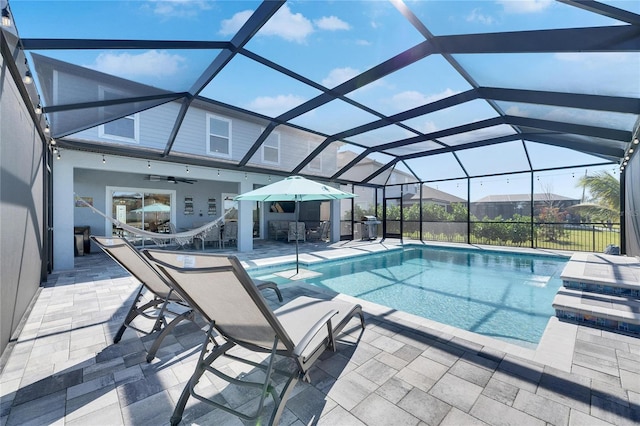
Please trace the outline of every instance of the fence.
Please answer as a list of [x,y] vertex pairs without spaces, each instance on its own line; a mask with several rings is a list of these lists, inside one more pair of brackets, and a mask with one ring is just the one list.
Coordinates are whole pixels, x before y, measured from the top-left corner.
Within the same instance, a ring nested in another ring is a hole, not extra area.
[[404,220],[402,224],[402,238],[429,241],[450,242],[520,247],[528,247],[576,251],[603,252],[608,245],[620,246],[620,237],[619,224],[585,223],[579,224],[557,223],[534,223],[532,228],[531,222],[486,222],[480,221],[468,222],[424,222]]

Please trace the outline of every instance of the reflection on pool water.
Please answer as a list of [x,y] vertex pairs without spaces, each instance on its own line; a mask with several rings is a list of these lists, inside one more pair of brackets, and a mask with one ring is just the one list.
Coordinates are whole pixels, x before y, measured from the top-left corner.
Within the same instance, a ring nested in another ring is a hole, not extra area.
[[[384,253],[316,264],[304,267],[319,273],[315,278],[304,279],[308,283],[474,332],[532,348],[538,344],[550,317],[554,315],[552,301],[561,284],[560,274],[569,259],[559,257],[513,254],[491,251],[466,250],[408,246],[401,250],[395,250]],[[272,275],[275,269],[264,270],[258,269],[248,270],[252,276],[273,279],[281,284],[288,281]]]

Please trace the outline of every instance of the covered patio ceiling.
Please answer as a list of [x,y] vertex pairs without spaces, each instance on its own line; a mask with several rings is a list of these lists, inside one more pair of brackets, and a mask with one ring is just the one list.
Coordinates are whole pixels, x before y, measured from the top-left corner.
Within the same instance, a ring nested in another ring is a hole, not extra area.
[[[385,185],[392,170],[400,171],[420,182],[584,165],[613,163],[622,166],[635,147],[640,118],[640,2],[575,0],[551,1],[314,1],[146,1],[134,2],[1,0],[13,19],[42,96],[43,110],[51,124],[52,136],[63,146],[98,152],[287,175],[304,173],[303,168],[330,146],[348,153],[337,172],[320,177],[342,183]],[[189,158],[175,143],[190,107],[203,104],[263,123],[263,132],[234,161],[221,163],[211,158]],[[101,143],[74,137],[78,132],[137,112],[155,108],[169,102],[180,103],[170,127],[157,135],[159,148],[145,149],[134,145]],[[269,135],[283,126],[311,132],[319,143],[290,170],[263,169],[252,159]],[[61,102],[50,86],[55,69],[78,69],[86,78],[109,79],[123,88],[121,97],[101,99],[95,94]],[[94,112],[105,106],[118,107],[119,114],[105,119]],[[351,172],[364,161],[377,165],[365,176]]]

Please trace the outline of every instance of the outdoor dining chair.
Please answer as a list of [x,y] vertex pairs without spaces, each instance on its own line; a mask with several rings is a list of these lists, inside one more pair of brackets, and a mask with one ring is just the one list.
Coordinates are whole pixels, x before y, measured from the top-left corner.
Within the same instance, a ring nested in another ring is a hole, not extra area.
[[[335,338],[356,314],[360,318],[360,326],[364,329],[364,317],[360,305],[336,300],[324,300],[303,296],[297,298],[274,310],[271,309],[238,259],[234,256],[195,254],[186,256],[159,250],[143,250],[144,254],[169,277],[177,290],[210,325],[194,373],[183,390],[170,420],[172,425],[177,425],[182,419],[184,409],[190,396],[246,420],[256,420],[261,416],[265,400],[269,394],[275,401],[269,424],[277,424],[281,416],[290,393],[299,379],[310,381],[309,371],[319,357],[328,348],[336,350]],[[210,373],[245,390],[240,392],[260,391],[256,410],[244,410],[232,408],[217,398],[212,399],[205,396],[195,387],[206,372]],[[213,365],[216,360],[222,356],[241,362],[263,371],[263,374],[231,377],[228,368]],[[288,370],[275,367],[276,356],[283,356],[292,361]],[[276,389],[273,375],[284,374],[287,378],[280,394]],[[255,362],[255,355],[250,352],[268,354],[263,364]],[[238,354],[228,352],[236,346],[246,349]]]
[[[111,237],[91,236],[92,240],[108,255],[142,284],[122,324],[114,338],[115,345],[119,342],[128,327],[146,335],[160,331],[147,354],[146,362],[151,362],[165,337],[184,319],[195,321],[193,310],[185,300],[176,293],[169,280],[142,255],[129,241],[121,237]],[[275,291],[279,301],[282,301],[282,296],[276,284],[270,281],[254,280],[253,282],[260,290],[268,288]],[[153,325],[150,330],[136,326],[133,322],[138,316],[153,321]],[[145,290],[151,293],[152,299],[143,297]]]

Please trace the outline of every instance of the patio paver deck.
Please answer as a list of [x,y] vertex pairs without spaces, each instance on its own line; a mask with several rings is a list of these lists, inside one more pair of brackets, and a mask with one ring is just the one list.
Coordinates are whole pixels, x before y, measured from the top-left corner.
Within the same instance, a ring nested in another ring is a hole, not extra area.
[[[355,325],[340,340],[337,353],[326,353],[311,375],[312,384],[298,383],[287,405],[281,425],[448,425],[475,424],[632,425],[640,423],[640,338],[552,320],[536,352],[378,305],[362,302],[367,318],[367,328],[361,333]],[[154,362],[145,363],[146,350],[155,336],[141,336],[129,329],[119,344],[111,342],[139,285],[102,252],[77,258],[75,270],[54,272],[39,294],[21,330],[2,360],[0,383],[0,426],[24,424],[113,425],[167,424],[176,401],[196,362],[203,332],[187,321],[166,338]],[[320,259],[395,248],[396,244],[377,242],[333,244],[330,251],[320,245],[307,245],[301,254],[303,260]],[[243,425],[252,424],[190,399],[182,424]],[[235,407],[250,407],[255,397],[222,387],[215,378],[201,381],[202,390]],[[283,260],[293,248],[284,244],[277,247],[258,248],[252,253],[236,253],[248,265],[263,265]],[[302,282],[282,287],[285,302],[301,294],[328,296]],[[242,373],[233,362],[225,367],[236,374]],[[273,296],[266,294],[270,303],[279,304]]]

